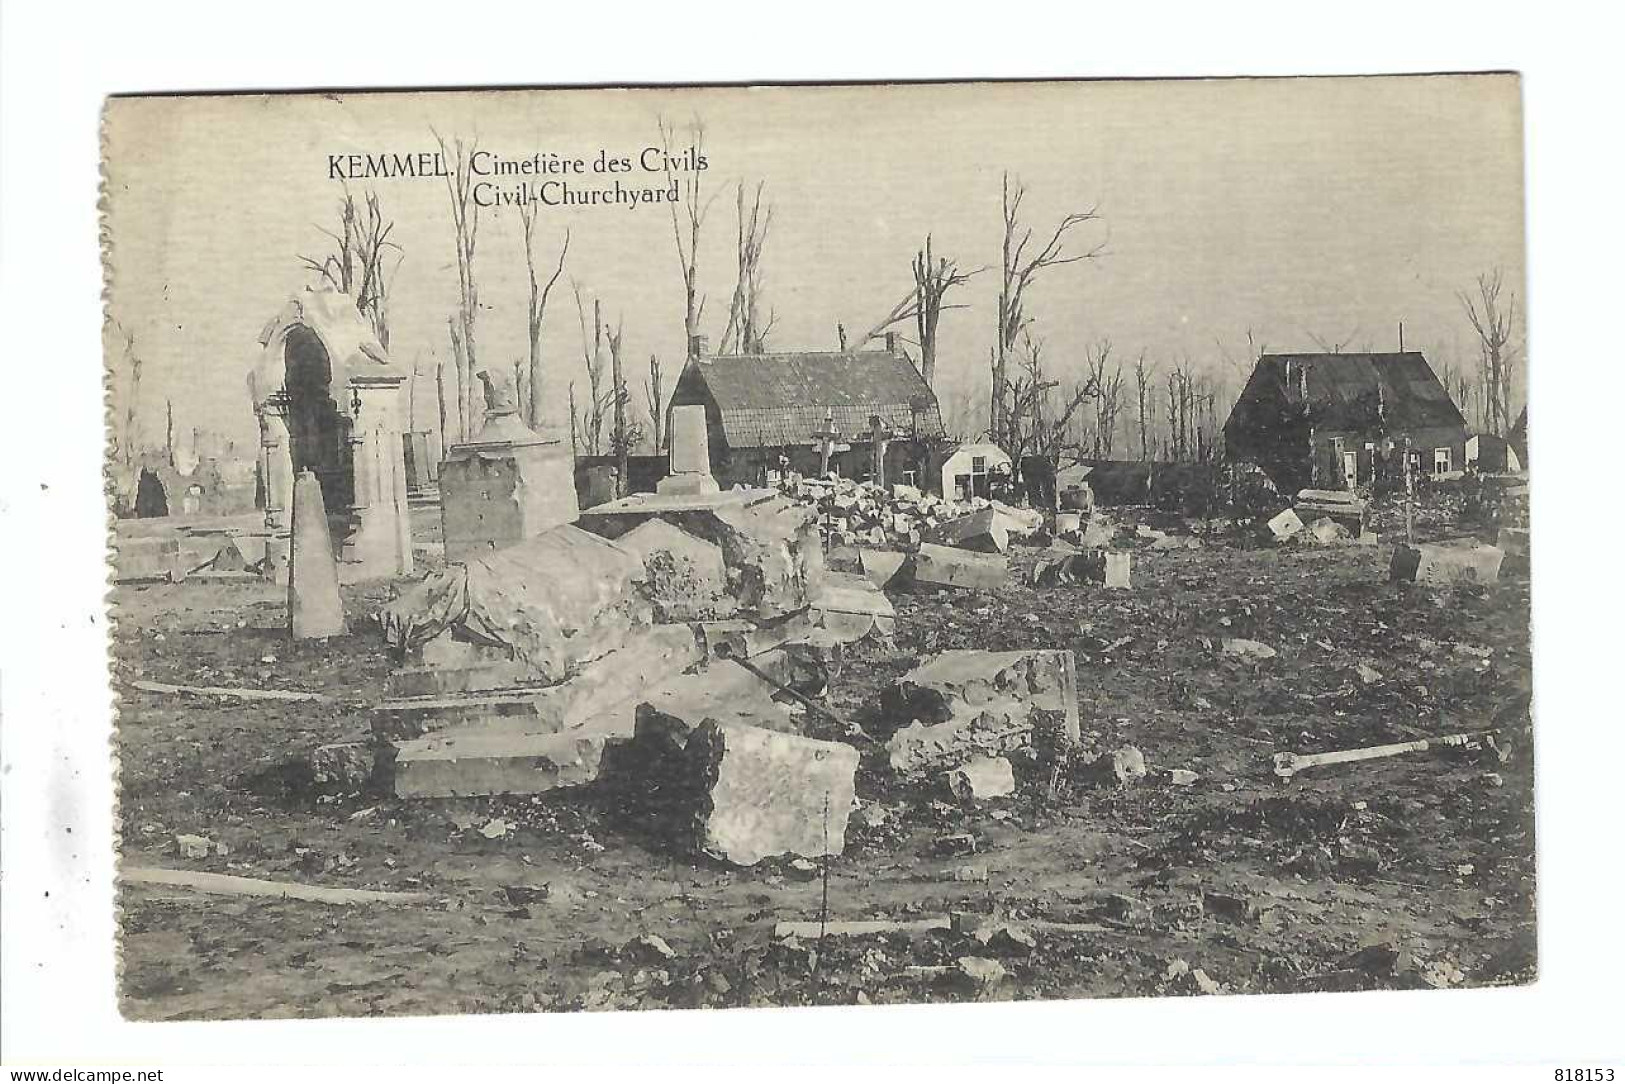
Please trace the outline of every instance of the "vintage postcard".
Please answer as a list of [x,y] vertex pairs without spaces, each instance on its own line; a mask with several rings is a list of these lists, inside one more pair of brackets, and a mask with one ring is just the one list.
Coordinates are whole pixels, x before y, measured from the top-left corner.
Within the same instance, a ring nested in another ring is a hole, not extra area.
[[103,117],[109,500],[111,504],[122,1012],[157,1020],[774,1006],[1479,987],[1532,982],[1536,965],[1521,99],[1514,74],[1389,77],[114,97]]

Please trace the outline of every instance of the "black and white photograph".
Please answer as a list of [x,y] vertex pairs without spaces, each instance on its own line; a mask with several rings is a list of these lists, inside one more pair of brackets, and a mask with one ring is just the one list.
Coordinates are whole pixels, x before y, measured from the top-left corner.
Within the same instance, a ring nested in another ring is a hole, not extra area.
[[1538,978],[1530,609],[1530,439],[1520,79],[1509,73],[1354,77],[114,96],[103,114],[102,177],[120,1013],[144,1021],[697,1009],[1483,988]]

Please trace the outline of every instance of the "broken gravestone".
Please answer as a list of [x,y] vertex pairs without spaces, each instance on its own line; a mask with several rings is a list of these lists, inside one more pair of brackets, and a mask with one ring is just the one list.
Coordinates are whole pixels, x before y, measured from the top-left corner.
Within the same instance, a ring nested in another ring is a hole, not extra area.
[[982,554],[946,546],[922,543],[904,573],[914,584],[930,587],[945,587],[992,591],[1005,586],[1008,578],[1008,561],[1003,555]]
[[1413,546],[1396,546],[1390,565],[1390,580],[1397,582],[1410,582],[1425,586],[1442,587],[1461,585],[1488,585],[1497,583],[1504,554],[1499,548],[1492,546],[1448,546],[1421,544]]
[[991,506],[939,525],[931,533],[931,540],[935,543],[975,552],[1004,554],[1008,548],[1010,520]]
[[1128,551],[1096,550],[1087,553],[1066,554],[1052,561],[1042,562],[1034,566],[1031,576],[1034,587],[1069,586],[1093,582],[1113,589],[1129,589],[1132,583],[1131,570],[1132,554]]
[[669,621],[689,621],[715,619],[733,612],[735,605],[726,593],[727,575],[722,550],[715,544],[695,536],[664,520],[651,519],[619,537],[617,543],[643,560],[646,571],[646,590],[653,601],[658,619]]
[[323,639],[345,633],[346,628],[336,563],[319,479],[308,469],[299,475],[294,485],[291,573],[288,590],[289,628],[294,639]]
[[401,798],[437,798],[507,794],[532,794],[596,780],[605,746],[612,736],[602,732],[571,731],[551,734],[518,733],[504,727],[487,725],[452,729],[398,744],[394,764],[394,794]]
[[998,756],[1026,748],[1048,757],[1077,744],[1080,734],[1075,664],[1070,650],[995,652],[960,650],[947,652],[911,671],[884,695],[883,707],[890,718],[912,720],[892,735],[886,746],[890,767],[899,774],[910,775],[930,768],[953,768],[978,755]]
[[649,778],[629,781],[645,795],[645,810],[684,847],[742,867],[770,857],[785,855],[814,858],[841,853],[853,802],[858,750],[847,745],[707,719],[685,738],[653,720],[639,719],[637,743],[644,757],[632,763]]

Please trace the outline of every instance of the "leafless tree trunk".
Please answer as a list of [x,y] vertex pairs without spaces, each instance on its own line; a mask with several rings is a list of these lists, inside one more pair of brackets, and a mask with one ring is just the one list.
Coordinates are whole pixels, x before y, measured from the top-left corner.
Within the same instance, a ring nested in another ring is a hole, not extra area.
[[[941,312],[966,306],[944,304],[944,298],[951,289],[962,285],[985,268],[960,271],[955,261],[933,255],[932,236],[928,234],[923,248],[918,251],[912,265],[914,284],[912,292],[901,299],[856,345],[860,349],[894,325],[910,320],[914,321],[921,354],[919,370],[928,386],[934,385],[937,336]],[[842,350],[848,349],[844,326],[838,323],[837,328]]]
[[616,463],[616,476],[615,491],[617,497],[625,497],[629,491],[628,479],[630,444],[626,408],[629,398],[623,376],[621,349],[623,330],[623,323],[618,321],[615,330],[607,335],[607,342],[610,355],[613,405],[613,422],[612,445]]
[[737,277],[727,324],[722,337],[721,353],[752,354],[765,352],[767,338],[776,320],[776,314],[770,310],[764,321],[760,312],[762,293],[762,254],[772,221],[772,204],[764,206],[762,199],[765,182],[758,182],[748,216],[745,203],[745,184],[739,182],[736,195],[737,219]]
[[454,335],[459,372],[460,429],[466,438],[471,429],[472,417],[470,406],[474,375],[478,368],[476,344],[476,321],[478,310],[478,293],[474,273],[474,266],[480,206],[472,199],[472,157],[478,146],[477,140],[467,145],[459,137],[449,152],[444,139],[436,134],[443,160],[451,163],[451,171],[445,179],[451,208],[460,294],[458,321],[459,335]]
[[1150,437],[1152,418],[1147,410],[1150,405],[1150,391],[1156,367],[1147,365],[1145,354],[1142,350],[1138,358],[1135,369],[1135,374],[1138,408],[1138,423],[1141,461],[1151,460],[1151,444]]
[[444,450],[448,446],[447,433],[448,418],[446,386],[445,381],[445,359],[439,358],[435,368],[436,386],[438,405],[438,433],[440,445],[440,454],[444,456]]
[[457,413],[457,443],[466,443],[472,435],[470,428],[471,383],[468,360],[466,355],[462,333],[457,316],[448,316],[448,330],[451,343],[455,378],[455,393]]
[[583,358],[589,384],[589,400],[585,414],[578,426],[587,455],[594,456],[602,454],[603,434],[605,415],[612,405],[603,387],[604,367],[604,328],[601,316],[601,300],[593,300],[592,329],[588,331],[585,302],[578,283],[572,282],[582,337]]
[[645,395],[651,420],[652,432],[655,453],[659,454],[664,448],[664,394],[661,367],[656,355],[651,354],[649,360],[649,376],[645,384]]
[[[704,221],[712,201],[702,198],[702,171],[695,170],[690,174],[680,213],[677,203],[669,204],[675,245],[679,261],[685,300],[685,350],[690,348],[695,336],[699,334],[705,299],[697,290],[697,264],[698,246]],[[657,120],[666,164],[665,171],[668,181],[673,180],[670,165],[672,145],[677,130],[662,118]],[[698,158],[703,152],[705,128],[697,115],[687,126],[689,147]]]
[[128,375],[122,414],[115,414],[116,431],[115,436],[116,451],[120,460],[126,468],[133,468],[138,455],[139,437],[139,407],[142,360],[136,348],[134,332],[127,329],[115,321],[110,321],[108,327],[119,343],[123,366]]
[[998,305],[998,331],[991,375],[990,420],[991,438],[1003,448],[1012,411],[1013,389],[1007,381],[1008,362],[1029,319],[1025,310],[1025,291],[1036,275],[1048,268],[1093,258],[1104,252],[1104,241],[1083,253],[1069,255],[1064,251],[1067,234],[1076,227],[1098,219],[1096,208],[1067,214],[1056,227],[1047,243],[1029,257],[1028,247],[1033,237],[1032,228],[1021,226],[1020,209],[1025,189],[1018,180],[1013,184],[1007,171],[1003,176],[1003,204],[1002,279]]
[[552,289],[562,274],[570,241],[570,230],[566,229],[554,270],[544,285],[539,285],[536,270],[534,243],[534,232],[538,214],[535,204],[521,204],[519,208],[525,259],[529,286],[527,318],[529,357],[528,372],[528,395],[521,395],[520,401],[527,404],[526,417],[531,428],[541,428],[545,412],[545,385],[541,343],[541,336],[547,303]]
[[1480,348],[1480,383],[1484,400],[1487,427],[1492,434],[1504,435],[1510,427],[1509,404],[1511,389],[1511,370],[1518,353],[1513,337],[1518,320],[1518,303],[1516,293],[1509,293],[1504,309],[1502,304],[1503,272],[1498,267],[1493,272],[1477,276],[1477,297],[1458,292],[1458,298],[1479,340]]
[[[317,227],[334,243],[334,250],[320,259],[307,256],[299,257],[305,266],[335,288],[351,296],[358,311],[368,322],[382,346],[387,350],[389,345],[387,301],[391,281],[404,256],[399,246],[388,239],[395,223],[383,216],[376,191],[366,193],[362,206],[358,207],[353,194],[346,187],[340,206],[338,231]],[[394,256],[393,266],[388,266],[391,252]]]

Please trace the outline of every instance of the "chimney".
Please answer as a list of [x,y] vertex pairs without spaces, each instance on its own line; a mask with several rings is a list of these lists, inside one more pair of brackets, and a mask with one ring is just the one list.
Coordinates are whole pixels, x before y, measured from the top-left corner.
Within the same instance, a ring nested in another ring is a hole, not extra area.
[[897,333],[893,331],[887,331],[884,338],[885,350],[890,353],[897,353]]
[[708,354],[708,337],[699,333],[690,337],[689,350],[690,357],[702,357]]

